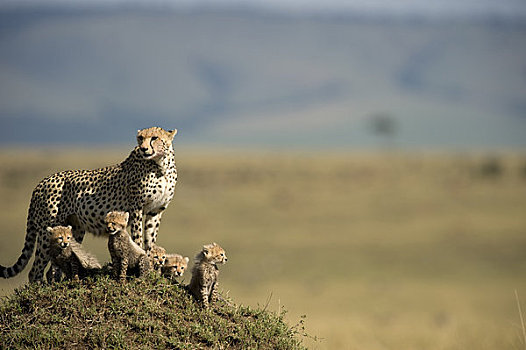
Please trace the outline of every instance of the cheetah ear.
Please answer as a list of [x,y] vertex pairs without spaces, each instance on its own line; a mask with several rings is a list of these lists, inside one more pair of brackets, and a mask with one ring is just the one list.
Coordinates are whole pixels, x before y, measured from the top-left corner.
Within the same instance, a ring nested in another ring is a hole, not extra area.
[[72,230],[72,226],[70,225],[68,225],[67,228],[68,230]]
[[52,227],[46,227],[46,231],[50,233],[54,232],[53,231]]
[[207,252],[214,247],[214,244],[208,244],[203,246],[203,250]]
[[128,222],[129,218],[129,212],[125,212],[124,217],[125,215],[125,221]]
[[206,257],[210,256],[209,255],[210,245],[204,245],[203,248],[203,252]]
[[187,257],[184,258],[185,263],[188,263],[189,262],[189,258]]
[[174,128],[173,130],[169,130],[167,131],[171,140],[175,139],[174,138],[177,134],[177,129]]

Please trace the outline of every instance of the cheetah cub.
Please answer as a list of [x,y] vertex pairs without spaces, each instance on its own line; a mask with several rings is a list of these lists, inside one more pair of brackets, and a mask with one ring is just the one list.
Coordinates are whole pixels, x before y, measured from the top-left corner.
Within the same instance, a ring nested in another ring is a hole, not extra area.
[[81,245],[72,237],[72,226],[54,226],[45,228],[50,234],[50,252],[52,264],[46,276],[49,283],[60,280],[61,276],[57,275],[57,267],[65,274],[68,279],[79,280],[79,275],[85,278],[87,270],[101,269],[101,265],[95,257],[82,249]]
[[217,281],[219,272],[217,264],[225,264],[227,260],[225,252],[218,244],[213,243],[208,245],[204,245],[202,250],[195,258],[195,263],[192,272],[192,278],[188,287],[190,292],[194,295],[204,308],[208,308],[210,303],[216,302],[218,296],[217,293],[218,283]]
[[109,233],[108,246],[113,266],[114,277],[121,282],[125,282],[128,269],[138,268],[139,272],[139,277],[144,275],[150,268],[150,264],[149,259],[145,251],[134,242],[128,234],[126,229],[129,217],[129,213],[125,212],[112,211],[107,214],[105,220],[107,227],[107,232]]
[[152,244],[151,250],[148,253],[148,254],[150,261],[150,265],[153,269],[155,271],[159,273],[161,273],[161,269],[165,264],[167,257],[166,250],[162,247],[155,244]]
[[166,261],[164,265],[161,270],[162,271],[162,275],[168,278],[171,278],[183,276],[184,273],[187,268],[189,260],[189,257],[184,257],[178,254],[170,254],[166,256]]

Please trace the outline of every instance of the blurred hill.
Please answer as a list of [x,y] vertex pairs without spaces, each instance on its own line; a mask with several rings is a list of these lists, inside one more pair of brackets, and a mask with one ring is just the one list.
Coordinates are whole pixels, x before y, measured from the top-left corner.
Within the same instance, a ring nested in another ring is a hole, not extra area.
[[393,120],[392,145],[402,148],[520,148],[526,146],[526,22],[521,20],[424,18],[344,15],[340,16],[291,15],[235,9],[218,11],[204,10],[142,9],[132,8],[81,9],[4,9],[0,11],[0,145],[133,143],[133,134],[139,128],[154,125],[179,128],[179,142],[205,146],[304,148],[367,148],[379,144],[382,135],[374,134],[371,124],[379,113]]

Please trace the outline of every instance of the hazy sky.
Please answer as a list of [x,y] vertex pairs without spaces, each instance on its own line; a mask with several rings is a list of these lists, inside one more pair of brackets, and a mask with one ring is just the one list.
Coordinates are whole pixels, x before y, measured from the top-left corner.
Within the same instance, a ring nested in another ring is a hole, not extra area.
[[327,0],[323,1],[315,0],[180,0],[176,1],[166,0],[0,0],[0,7],[11,7],[39,5],[78,5],[87,6],[137,4],[150,7],[162,6],[177,7],[194,7],[211,6],[215,7],[230,6],[256,7],[280,11],[293,12],[328,13],[341,13],[341,11],[351,11],[356,13],[369,14],[410,15],[475,17],[480,16],[492,16],[518,18],[526,18],[526,0],[394,0]]
[[[174,3],[164,0],[0,0],[0,144],[76,143],[127,142],[138,128],[153,125],[179,128],[179,141],[206,145],[300,147],[370,147],[378,144],[378,137],[371,133],[371,117],[387,112],[398,124],[396,143],[398,147],[524,147],[526,127],[526,78],[524,67],[526,52],[526,0],[429,1],[401,0],[340,1],[288,0],[180,0],[176,8],[197,6],[195,11],[169,11]],[[273,12],[346,13],[345,9],[357,15],[370,14],[357,21],[355,16],[332,22],[329,17],[273,16]],[[254,11],[216,11],[221,5],[252,4]],[[255,16],[258,7],[272,8],[265,16]],[[398,18],[394,21],[374,19],[377,14],[382,16]],[[28,11],[8,11],[9,7],[23,7]],[[404,20],[414,15],[422,16],[420,21]],[[42,4],[60,6],[41,11]],[[427,21],[427,17],[446,19]],[[474,17],[491,19],[470,21]]]

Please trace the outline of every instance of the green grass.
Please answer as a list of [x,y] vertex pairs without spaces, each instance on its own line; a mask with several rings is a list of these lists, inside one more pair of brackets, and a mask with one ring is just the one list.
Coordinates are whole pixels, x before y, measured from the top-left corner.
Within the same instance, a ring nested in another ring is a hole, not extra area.
[[[514,292],[517,288],[522,305],[526,305],[526,172],[526,156],[519,154],[378,154],[346,153],[336,154],[197,152],[177,149],[179,177],[175,199],[164,214],[158,242],[170,251],[193,257],[203,244],[215,241],[226,249],[230,261],[221,268],[220,285],[237,302],[255,307],[269,304],[266,309],[279,314],[282,307],[287,309],[286,321],[295,324],[305,314],[307,333],[322,339],[316,342],[304,340],[311,349],[430,349],[524,349]],[[124,159],[128,151],[106,153],[89,150],[61,152],[49,150],[27,152],[4,150],[0,153],[0,241],[0,264],[5,265],[15,262],[23,246],[26,216],[31,192],[40,179],[59,170],[104,166]],[[86,248],[104,261],[109,261],[105,239],[86,235]],[[6,295],[27,282],[27,268],[19,277],[0,281],[0,293]]]
[[13,295],[0,299],[0,344],[6,348],[63,348],[158,349],[170,348],[179,349],[303,349],[300,340],[301,325],[291,329],[284,321],[284,313],[276,314],[260,309],[241,306],[231,306],[224,302],[218,302],[209,310],[202,309],[181,285],[152,274],[143,279],[134,279],[122,285],[103,275],[87,279],[80,283],[64,282],[51,285],[33,284],[17,289]]

